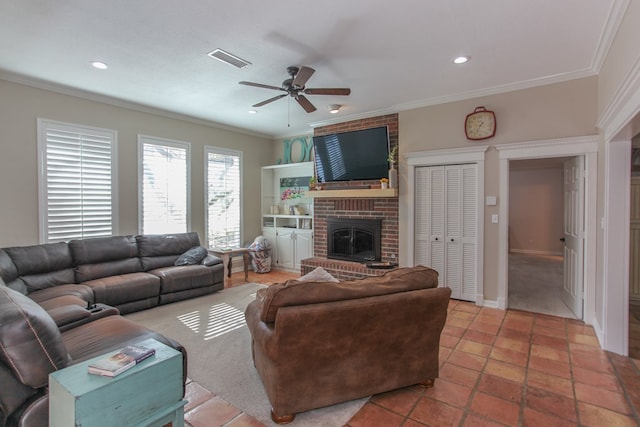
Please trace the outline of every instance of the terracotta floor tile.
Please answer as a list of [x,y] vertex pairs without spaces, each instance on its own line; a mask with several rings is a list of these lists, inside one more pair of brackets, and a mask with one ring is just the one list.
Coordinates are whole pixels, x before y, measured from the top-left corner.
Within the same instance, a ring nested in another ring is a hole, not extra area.
[[576,404],[574,399],[544,390],[529,386],[526,393],[525,402],[526,407],[546,414],[550,414],[572,422],[577,422]]
[[241,411],[222,399],[215,397],[198,406],[185,414],[185,420],[194,427],[209,427],[215,425],[223,425],[229,422],[236,417],[241,414]]
[[531,334],[530,332],[521,331],[502,327],[497,334],[498,337],[502,337],[525,342],[528,343],[530,342]]
[[402,427],[424,427],[427,425],[411,419],[406,419],[402,425]]
[[487,345],[492,345],[496,339],[495,334],[486,333],[481,331],[471,329],[467,329],[463,337],[464,339],[476,342]]
[[494,344],[495,347],[518,351],[524,353],[529,353],[530,345],[528,341],[526,342],[519,340],[498,336],[495,341]]
[[440,341],[440,345],[449,348],[455,348],[455,347],[458,343],[460,339],[460,337],[455,337],[450,335],[442,334],[441,333]]
[[449,324],[448,320],[447,323],[443,329],[442,334],[460,338],[461,337],[463,336],[466,331],[466,328],[457,327]]
[[493,376],[492,375],[482,374],[478,383],[477,390],[493,395],[500,398],[514,402],[520,402],[522,398],[523,385],[520,383],[506,380],[502,378]]
[[638,425],[631,417],[596,406],[581,402],[578,402],[578,408],[581,424],[587,426],[627,427],[637,427]]
[[371,398],[370,402],[403,416],[408,415],[412,410],[422,395],[411,389],[404,388],[402,389],[396,390],[376,395]]
[[570,342],[588,345],[593,346],[599,348],[599,342],[597,337],[589,335],[577,333],[569,333],[568,336]]
[[371,403],[367,403],[346,423],[350,427],[398,427],[402,425],[404,417]]
[[463,302],[462,302],[456,306],[456,310],[465,311],[465,312],[474,313],[474,314],[480,312],[481,308],[482,307],[479,307],[473,303]]
[[484,373],[502,378],[508,380],[523,383],[525,378],[525,368],[518,366],[491,359],[489,359],[484,369]]
[[464,413],[461,409],[456,408],[435,400],[428,397],[424,397],[418,401],[409,418],[430,426],[449,426],[458,425],[462,418]]
[[507,425],[516,425],[519,417],[519,405],[478,391],[475,395],[471,404],[471,410],[476,413],[483,416]]
[[492,323],[488,323],[480,320],[476,318],[469,326],[468,329],[489,334],[496,335],[501,328],[500,322]]
[[567,343],[566,339],[560,338],[537,334],[533,333],[531,343],[535,345],[540,345],[556,349],[563,351],[569,351],[569,347]]
[[424,393],[425,396],[456,407],[465,407],[471,394],[472,388],[453,383],[442,379],[437,379],[434,387],[426,389]]
[[535,325],[555,329],[562,330],[566,330],[566,319],[558,317],[538,314],[536,314],[535,321]]
[[224,426],[226,427],[266,427],[266,425],[245,413],[241,414],[241,415],[234,419],[229,423]]
[[529,369],[527,375],[527,385],[534,387],[553,393],[558,394],[573,399],[574,397],[573,384],[571,380],[563,378],[531,369]]
[[464,420],[463,427],[503,427],[504,424],[492,421],[478,416],[473,414],[469,414]]
[[197,383],[192,381],[187,384],[186,387],[184,399],[186,399],[187,403],[184,408],[184,411],[187,412],[192,409],[201,404],[207,400],[213,398],[214,394],[204,388]]
[[449,363],[445,363],[440,369],[439,378],[458,384],[470,387],[474,387],[480,375],[479,371],[468,369]]
[[535,356],[544,358],[556,361],[565,363],[569,363],[569,352],[565,350],[561,350],[541,345],[532,344],[531,349],[531,357]]
[[528,354],[524,353],[513,350],[500,348],[494,346],[489,356],[489,358],[524,367],[527,365]]
[[502,319],[506,316],[507,311],[499,309],[487,307],[482,307],[479,312],[479,315],[498,318]]
[[456,318],[466,320],[471,320],[475,318],[475,314],[470,312],[462,311],[457,308],[453,310],[448,314],[448,318]]
[[595,331],[594,330],[592,326],[586,325],[582,322],[573,324],[570,320],[568,323],[567,321],[567,332],[570,333],[576,333],[588,335],[596,337]]
[[618,392],[622,392],[622,389],[616,377],[612,375],[591,370],[578,367],[573,367],[573,378],[575,382],[586,384],[603,389]]
[[449,356],[447,360],[448,362],[453,364],[478,371],[482,370],[486,364],[487,358],[460,351],[454,350]]
[[580,383],[575,383],[575,393],[578,401],[584,402],[625,414],[631,414],[631,411],[627,403],[623,394]]
[[439,349],[439,358],[440,366],[445,363],[448,359],[453,350],[446,347],[441,346]]
[[525,408],[523,416],[523,427],[538,427],[542,426],[555,427],[573,427],[576,425],[575,422],[567,421],[557,417],[541,412],[535,410],[530,408]]
[[468,327],[471,322],[471,320],[466,319],[462,319],[448,316],[446,321],[447,325],[465,329]]
[[484,357],[487,357],[491,351],[491,346],[468,340],[463,338],[460,341],[456,347],[456,350]]
[[571,361],[574,366],[606,373],[613,373],[613,369],[606,355],[607,354],[596,352],[588,352],[573,350],[571,352]]
[[532,356],[529,362],[528,368],[554,375],[567,379],[571,379],[571,366],[568,364],[537,356]]
[[566,339],[567,332],[563,329],[547,327],[536,324],[534,325],[533,334],[543,335],[557,338]]

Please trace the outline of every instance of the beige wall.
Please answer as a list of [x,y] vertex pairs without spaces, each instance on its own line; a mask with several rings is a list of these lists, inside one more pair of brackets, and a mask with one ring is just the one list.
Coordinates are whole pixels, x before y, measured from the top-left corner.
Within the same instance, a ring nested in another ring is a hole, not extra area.
[[203,244],[205,240],[204,176],[204,149],[205,145],[235,149],[243,152],[244,171],[243,178],[243,219],[244,241],[251,240],[260,233],[260,184],[260,166],[272,164],[273,146],[270,140],[191,122],[141,112],[0,80],[0,201],[0,246],[38,244],[38,196],[36,118],[43,118],[83,125],[112,129],[118,131],[118,199],[119,229],[116,234],[134,234],[138,232],[137,151],[137,135],[142,134],[189,142],[191,146],[191,182],[192,230],[198,232]]
[[[407,225],[411,213],[407,211],[407,198],[412,187],[408,185],[402,154],[439,149],[467,147],[479,145],[466,140],[463,127],[465,115],[482,105],[495,112],[497,119],[497,136],[483,143],[491,147],[497,144],[597,134],[596,123],[597,95],[596,76],[544,86],[401,112],[399,136],[400,140],[400,241],[407,242]],[[498,226],[490,222],[492,214],[498,214],[500,199],[497,206],[485,206],[484,219],[484,299],[496,302],[498,294]],[[496,149],[490,148],[486,153],[485,168],[485,196],[499,196],[498,156]],[[400,260],[402,265],[412,264],[412,260],[408,260],[402,248],[407,246],[403,243],[401,247]]]
[[511,168],[509,176],[509,250],[513,252],[552,255],[563,255],[563,243],[559,240],[563,235],[563,168],[555,167],[556,168],[535,169],[531,168],[519,169]]

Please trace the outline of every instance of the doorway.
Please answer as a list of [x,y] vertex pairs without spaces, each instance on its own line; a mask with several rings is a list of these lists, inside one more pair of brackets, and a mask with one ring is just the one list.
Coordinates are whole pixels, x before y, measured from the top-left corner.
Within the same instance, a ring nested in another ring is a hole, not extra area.
[[508,260],[508,308],[534,312],[569,318],[582,318],[581,310],[572,311],[573,302],[568,306],[563,295],[565,280],[565,262],[572,259],[571,255],[565,260],[565,236],[564,223],[567,216],[564,209],[565,201],[564,189],[565,164],[573,162],[575,158],[565,157],[537,159],[522,159],[509,161],[509,237]]
[[573,285],[568,288],[572,290],[580,290],[584,294],[579,299],[583,313],[581,318],[588,324],[592,324],[595,318],[596,306],[596,243],[597,221],[597,169],[598,135],[575,137],[547,140],[530,141],[497,145],[499,160],[499,177],[500,187],[498,203],[500,221],[498,223],[498,284],[497,307],[503,309],[509,307],[508,295],[509,239],[509,163],[516,160],[557,158],[562,157],[581,157],[584,162],[584,175],[581,180],[584,185],[584,206],[582,220],[584,224],[582,228],[583,232],[583,268],[574,270],[580,270],[580,274],[573,277]]

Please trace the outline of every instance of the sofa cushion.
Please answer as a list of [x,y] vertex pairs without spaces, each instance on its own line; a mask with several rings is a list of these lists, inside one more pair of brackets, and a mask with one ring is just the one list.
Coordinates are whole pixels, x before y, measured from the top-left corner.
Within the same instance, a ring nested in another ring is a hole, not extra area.
[[178,266],[166,267],[149,271],[150,274],[154,274],[160,278],[160,294],[164,294],[210,286],[214,283],[213,278],[213,272],[211,268],[203,265],[190,265],[188,266]]
[[180,233],[156,235],[140,235],[136,236],[143,270],[147,271],[163,267],[172,266],[180,255],[189,249],[196,246],[200,246],[200,241],[196,232],[189,232],[187,233]]
[[264,322],[274,322],[279,308],[289,306],[310,304],[363,298],[422,289],[437,287],[438,283],[438,273],[433,269],[421,265],[413,267],[401,268],[388,271],[383,275],[339,282],[302,282],[298,280],[290,280],[281,284],[272,285],[257,294],[257,298],[262,300],[262,309],[260,319]]
[[7,287],[0,287],[0,360],[13,371],[14,375],[24,384],[34,388],[42,387],[48,385],[48,374],[66,366],[68,362],[68,354],[63,343],[60,332],[54,321],[42,307],[24,295]]
[[157,276],[143,272],[105,277],[83,283],[92,289],[95,296],[95,302],[117,307],[122,304],[150,298],[158,298],[160,291],[160,280]]
[[18,273],[17,268],[8,253],[4,250],[0,248],[0,277],[7,283],[14,281],[18,277]]
[[[46,244],[31,246],[5,248],[4,250],[15,266],[18,277],[14,279],[4,278],[8,286],[22,293],[28,293],[62,284],[74,283],[75,279],[73,271],[73,260],[68,244],[60,241],[60,243]],[[1,264],[7,266],[6,260]],[[12,271],[11,267],[7,271]]]
[[175,266],[193,265],[198,264],[206,257],[208,253],[206,248],[200,246],[196,246],[189,249],[183,253],[178,257],[174,263]]
[[73,258],[76,264],[75,273],[75,279],[76,283],[81,283],[109,276],[133,273],[143,271],[138,256],[138,250],[135,237],[131,236],[112,236],[114,237],[96,238],[69,241],[69,245]]

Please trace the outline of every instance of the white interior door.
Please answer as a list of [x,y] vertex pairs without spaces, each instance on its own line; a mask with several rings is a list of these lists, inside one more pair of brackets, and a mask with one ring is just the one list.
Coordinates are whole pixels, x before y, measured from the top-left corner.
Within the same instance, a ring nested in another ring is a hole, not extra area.
[[564,162],[564,280],[562,296],[564,302],[573,312],[578,319],[582,319],[583,313],[583,274],[584,252],[584,160],[583,156],[578,156]]

